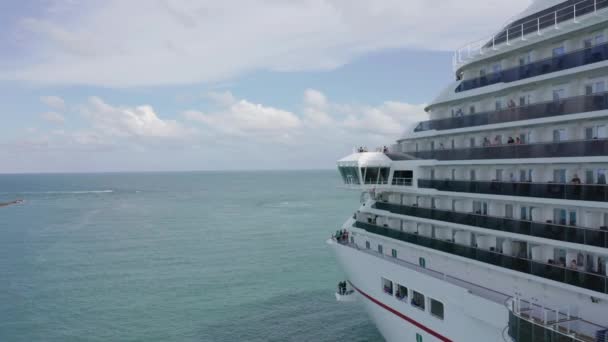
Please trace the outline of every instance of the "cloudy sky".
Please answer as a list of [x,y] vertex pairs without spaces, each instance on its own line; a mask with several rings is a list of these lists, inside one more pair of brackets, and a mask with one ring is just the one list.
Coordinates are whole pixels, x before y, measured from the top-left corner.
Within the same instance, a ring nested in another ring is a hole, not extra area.
[[389,0],[367,1],[339,0],[128,0],[81,1],[77,0],[25,0],[0,3],[0,119],[0,172],[59,172],[333,168],[336,160],[360,145],[371,147],[392,143],[413,122],[427,118],[422,108],[452,79],[451,61],[453,49],[487,35],[529,4],[530,0]]

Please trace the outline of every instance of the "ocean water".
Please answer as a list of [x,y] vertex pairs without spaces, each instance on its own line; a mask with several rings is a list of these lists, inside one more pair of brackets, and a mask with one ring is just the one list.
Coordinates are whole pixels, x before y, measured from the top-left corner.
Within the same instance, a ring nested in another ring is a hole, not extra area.
[[358,194],[339,189],[339,178],[335,171],[260,172],[129,173],[121,174],[0,175],[0,202],[21,198],[25,200],[24,204],[0,208],[0,341],[375,341],[383,340],[358,303],[336,303],[333,293],[337,282],[344,279],[325,241],[358,205]]

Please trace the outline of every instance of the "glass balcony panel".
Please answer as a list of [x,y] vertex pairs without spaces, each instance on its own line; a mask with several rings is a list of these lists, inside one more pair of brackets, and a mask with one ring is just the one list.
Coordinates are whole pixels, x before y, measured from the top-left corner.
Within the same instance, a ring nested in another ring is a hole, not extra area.
[[423,188],[431,188],[442,191],[489,194],[532,197],[592,201],[607,201],[608,186],[603,184],[574,184],[552,183],[512,182],[482,181],[439,180],[418,179],[418,187]]
[[570,97],[561,99],[557,101],[552,100],[550,101],[509,108],[505,109],[455,117],[425,121],[420,123],[413,131],[417,132],[431,130],[443,130],[509,122],[523,120],[536,119],[564,115],[596,111],[608,109],[608,93],[598,93],[596,94]]
[[382,202],[376,202],[375,209],[384,210],[397,214],[440,221],[479,227],[494,230],[539,237],[556,240],[608,248],[608,230],[596,229],[584,227],[569,226],[555,223],[551,221],[543,222],[538,222],[519,220],[471,213],[467,213],[436,209],[398,205]]
[[[455,90],[455,92],[460,92],[478,88],[502,82],[508,83],[532,77],[543,75],[554,72],[586,65],[603,61],[607,59],[608,55],[608,42],[592,47],[578,50],[558,56],[553,57],[533,62],[523,66],[518,66],[478,77],[462,81]],[[522,28],[514,28],[520,30],[516,35],[521,35],[521,29]]]
[[363,222],[357,221],[354,226],[365,230],[372,233],[411,243],[447,253],[514,270],[565,283],[595,291],[603,293],[608,293],[606,277],[598,274],[589,273],[576,269],[568,269],[555,265],[547,264],[536,262],[526,259],[505,255],[498,252],[484,250],[469,246],[460,245],[450,242],[400,231]]

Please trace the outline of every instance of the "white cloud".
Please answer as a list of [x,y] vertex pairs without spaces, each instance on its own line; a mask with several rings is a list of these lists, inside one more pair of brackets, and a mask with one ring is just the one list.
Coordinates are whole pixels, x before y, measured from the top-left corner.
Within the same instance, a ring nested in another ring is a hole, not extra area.
[[65,123],[65,117],[61,114],[54,112],[45,112],[41,114],[41,116],[45,121],[56,124],[61,124]]
[[[63,126],[58,129],[43,127],[31,127],[20,132],[11,140],[4,136],[0,141],[5,157],[12,158],[11,170],[82,171],[117,170],[215,169],[270,168],[315,168],[332,166],[335,160],[351,152],[355,146],[367,146],[371,149],[391,143],[416,121],[427,119],[423,104],[417,105],[391,101],[386,101],[377,105],[366,105],[335,102],[318,90],[310,89],[303,93],[302,106],[294,111],[237,98],[230,93],[224,93],[218,98],[232,101],[218,101],[212,96],[215,106],[210,111],[192,110],[170,119],[165,116],[169,113],[158,113],[151,105],[123,106],[110,104],[98,97],[91,97],[83,104],[69,104],[83,120],[74,120],[78,128]],[[38,165],[23,163],[19,160],[46,160]],[[238,152],[238,160],[230,157]],[[32,158],[22,158],[25,154]]]
[[225,106],[229,106],[235,103],[237,101],[236,100],[232,93],[228,91],[224,91],[226,92],[207,92],[206,97],[214,102],[219,105]]
[[61,111],[65,110],[66,106],[65,107],[65,102],[61,97],[55,96],[43,96],[41,97],[40,98],[41,102],[43,103],[52,109],[59,111]]
[[229,92],[232,103],[227,103],[216,111],[207,113],[196,110],[190,110],[183,113],[183,117],[187,120],[201,124],[209,131],[218,133],[222,135],[261,138],[297,138],[297,142],[305,145],[317,139],[323,133],[329,136],[339,134],[352,135],[364,139],[370,136],[381,137],[390,142],[398,137],[414,122],[427,119],[427,115],[424,110],[424,104],[416,105],[391,101],[385,102],[378,106],[343,104],[330,102],[322,92],[312,89],[307,89],[304,93],[303,107],[301,113],[297,113],[251,102],[243,99],[238,100]]
[[81,110],[84,115],[88,118],[96,131],[105,136],[130,137],[138,137],[145,138],[149,137],[164,138],[185,138],[193,132],[174,120],[164,120],[159,117],[151,106],[145,105],[134,107],[119,107],[113,106],[105,102],[100,97],[90,97],[87,103]]
[[34,58],[24,58],[22,62],[11,61],[11,67],[0,71],[0,78],[63,84],[84,84],[125,87],[143,85],[182,84],[219,81],[252,70],[317,70],[337,67],[363,54],[390,48],[449,50],[498,29],[497,24],[524,8],[531,0],[445,0],[439,1],[417,0],[352,1],[342,0],[314,0],[280,1],[246,0],[206,1],[191,0],[131,1],[110,0],[102,2],[83,3],[78,6],[55,6],[42,18],[24,18],[19,27],[23,49]]
[[223,134],[245,136],[276,137],[283,137],[287,136],[301,126],[301,121],[299,117],[291,112],[259,104],[255,104],[245,100],[240,100],[227,105],[216,112],[206,113],[194,110],[184,112],[184,117],[189,120],[204,124],[209,130]]

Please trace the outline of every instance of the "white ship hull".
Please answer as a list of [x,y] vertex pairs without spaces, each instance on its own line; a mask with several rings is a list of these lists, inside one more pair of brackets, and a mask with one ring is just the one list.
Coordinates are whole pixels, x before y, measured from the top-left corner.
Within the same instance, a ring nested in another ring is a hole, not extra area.
[[[388,342],[409,341],[416,341],[417,334],[421,336],[423,341],[468,341],[481,342],[509,340],[505,332],[508,322],[508,310],[505,304],[500,304],[468,293],[465,289],[404,267],[384,259],[335,242],[329,241],[352,286],[360,294],[358,298],[363,302],[366,310],[382,335]],[[382,291],[381,277],[389,278],[397,283],[406,284],[413,290],[424,291],[426,296],[439,300],[446,304],[445,318],[441,320],[431,315],[428,310],[423,311]]]

